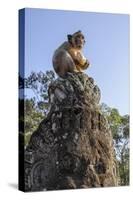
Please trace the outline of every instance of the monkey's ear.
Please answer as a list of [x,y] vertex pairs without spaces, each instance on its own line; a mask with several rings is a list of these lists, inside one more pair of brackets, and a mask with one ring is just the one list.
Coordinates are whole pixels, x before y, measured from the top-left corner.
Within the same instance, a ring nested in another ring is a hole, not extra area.
[[72,43],[72,35],[68,34],[70,35],[67,35],[68,41],[70,43]]

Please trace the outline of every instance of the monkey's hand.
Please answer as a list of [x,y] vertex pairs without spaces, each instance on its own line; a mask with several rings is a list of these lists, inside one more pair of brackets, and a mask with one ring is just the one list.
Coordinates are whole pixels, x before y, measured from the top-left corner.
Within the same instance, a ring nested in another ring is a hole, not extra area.
[[80,66],[81,64],[79,60],[75,59],[74,58],[74,62],[75,64]]
[[82,70],[84,70],[88,68],[90,64],[90,62],[86,59],[87,60],[83,63],[82,63],[77,60],[74,61],[75,63],[78,67],[79,68]]
[[83,67],[83,69],[87,69],[90,65],[90,63],[86,58],[86,61]]

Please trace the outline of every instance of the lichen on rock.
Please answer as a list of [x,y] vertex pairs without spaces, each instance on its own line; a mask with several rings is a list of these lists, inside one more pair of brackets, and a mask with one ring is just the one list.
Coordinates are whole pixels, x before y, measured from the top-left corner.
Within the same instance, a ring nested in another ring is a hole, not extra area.
[[116,186],[117,184],[116,166],[114,152],[112,135],[107,120],[100,111],[99,103],[101,94],[97,85],[95,85],[93,78],[83,73],[68,73],[67,78],[58,78],[50,85],[48,90],[50,105],[48,116],[40,123],[37,130],[32,135],[28,146],[25,152],[25,191],[47,190],[68,189],[84,188],[99,187]]

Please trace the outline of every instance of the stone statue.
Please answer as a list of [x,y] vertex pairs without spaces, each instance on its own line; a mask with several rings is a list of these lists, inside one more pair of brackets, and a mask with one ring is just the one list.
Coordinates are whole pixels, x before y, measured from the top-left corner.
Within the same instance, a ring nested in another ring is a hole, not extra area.
[[68,39],[69,40],[65,42],[55,50],[53,57],[53,66],[55,71],[60,77],[64,77],[67,73],[68,72],[81,72],[86,69],[87,69],[90,64],[89,62],[84,56],[82,52],[83,47],[85,43],[85,39],[83,33],[80,31],[78,31],[71,35],[67,35]]
[[25,180],[24,191],[31,191],[68,189],[85,188],[98,187],[117,186],[117,178],[116,163],[113,144],[112,134],[106,117],[101,113],[99,105],[100,97],[101,95],[99,87],[95,84],[93,78],[89,77],[84,73],[68,73],[67,78],[58,78],[50,84],[48,91],[51,106],[47,116],[39,125],[36,131],[32,135],[29,144],[26,149],[25,154]]

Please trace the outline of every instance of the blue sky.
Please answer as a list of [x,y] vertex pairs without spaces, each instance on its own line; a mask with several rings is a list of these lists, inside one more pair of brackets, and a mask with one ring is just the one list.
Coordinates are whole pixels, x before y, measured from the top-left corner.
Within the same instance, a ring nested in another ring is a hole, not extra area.
[[52,10],[38,9],[26,9],[25,16],[26,21],[25,22],[25,71],[27,76],[33,71],[37,72],[41,71],[45,72],[47,70],[53,69],[52,64],[52,57],[55,49],[62,43],[67,39],[67,35],[75,32],[81,29],[85,36],[86,42],[84,49],[84,55],[88,58],[91,63],[91,67],[85,71],[89,76],[93,77],[97,85],[100,87],[102,96],[101,101],[112,107],[118,108],[120,113],[123,114],[129,113],[129,15],[123,14],[117,14],[95,13],[91,12],[71,11]]

